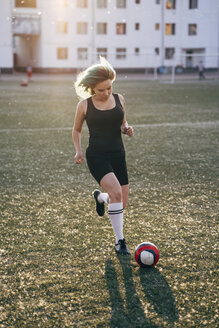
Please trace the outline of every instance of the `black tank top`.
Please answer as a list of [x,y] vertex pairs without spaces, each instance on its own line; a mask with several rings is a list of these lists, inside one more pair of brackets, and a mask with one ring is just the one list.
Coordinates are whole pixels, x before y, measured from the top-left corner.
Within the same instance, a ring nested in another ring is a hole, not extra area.
[[88,156],[107,155],[114,156],[118,156],[125,153],[122,139],[121,134],[121,127],[124,115],[123,109],[119,98],[118,94],[113,94],[116,103],[115,107],[109,110],[100,110],[95,107],[92,100],[92,97],[88,98],[87,112],[85,118],[88,127],[89,133],[89,145],[86,152]]

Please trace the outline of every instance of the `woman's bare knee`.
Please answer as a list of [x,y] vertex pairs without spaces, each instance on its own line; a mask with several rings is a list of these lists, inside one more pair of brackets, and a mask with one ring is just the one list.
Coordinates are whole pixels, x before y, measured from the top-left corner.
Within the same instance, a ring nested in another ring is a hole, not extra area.
[[111,190],[111,192],[109,194],[110,202],[115,203],[122,202],[122,190],[121,188],[117,188],[113,190]]
[[104,189],[109,195],[110,203],[122,202],[123,200],[123,195],[121,186],[118,181],[114,173],[110,172],[104,176],[100,182],[101,185]]

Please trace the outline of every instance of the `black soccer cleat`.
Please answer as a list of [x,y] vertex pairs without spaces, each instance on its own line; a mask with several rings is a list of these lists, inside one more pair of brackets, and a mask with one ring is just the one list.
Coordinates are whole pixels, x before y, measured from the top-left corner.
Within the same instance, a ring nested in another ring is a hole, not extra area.
[[115,249],[118,254],[126,255],[130,255],[130,252],[126,244],[126,243],[125,239],[121,239],[118,241],[119,242],[115,244]]
[[99,190],[94,190],[93,195],[95,199],[96,203],[96,212],[97,212],[99,216],[103,216],[105,212],[105,209],[104,202],[100,203],[97,198],[99,197],[97,196],[101,193],[100,192]]

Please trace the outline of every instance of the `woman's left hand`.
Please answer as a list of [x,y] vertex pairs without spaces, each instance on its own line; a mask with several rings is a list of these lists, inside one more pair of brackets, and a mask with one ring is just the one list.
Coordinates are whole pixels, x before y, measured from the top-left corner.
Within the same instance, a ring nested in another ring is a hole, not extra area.
[[133,137],[133,127],[128,125],[127,121],[125,121],[121,126],[121,131],[123,134],[127,134],[129,137]]
[[134,133],[133,135],[133,127],[131,126],[127,126],[125,130],[126,130],[125,133],[126,134],[130,137],[133,137]]

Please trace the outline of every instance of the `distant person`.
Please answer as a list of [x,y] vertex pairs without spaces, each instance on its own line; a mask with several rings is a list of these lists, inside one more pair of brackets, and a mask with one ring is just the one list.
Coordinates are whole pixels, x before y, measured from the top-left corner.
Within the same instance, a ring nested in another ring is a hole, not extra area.
[[121,132],[131,137],[133,136],[133,128],[126,122],[125,107],[125,101],[122,95],[112,92],[112,84],[117,74],[105,58],[101,57],[100,64],[93,65],[89,67],[79,75],[75,84],[76,92],[81,97],[80,90],[87,93],[83,96],[84,99],[78,103],[74,122],[73,133],[73,137],[76,153],[74,160],[76,164],[80,164],[85,160],[81,148],[81,136],[82,126],[85,120],[89,130],[89,145],[86,151],[86,158],[89,170],[94,178],[105,191],[104,193],[98,190],[92,192],[96,202],[96,210],[99,216],[104,216],[104,203],[108,204],[108,212],[115,235],[115,249],[117,253],[125,255],[130,253],[123,235],[123,210],[126,206],[128,199],[128,194],[129,188],[124,146],[121,136]]
[[200,61],[198,66],[199,76],[199,80],[201,80],[205,79],[204,70],[204,66],[202,61]]
[[33,66],[29,65],[27,67],[27,75],[28,81],[31,81],[32,75],[32,67]]

